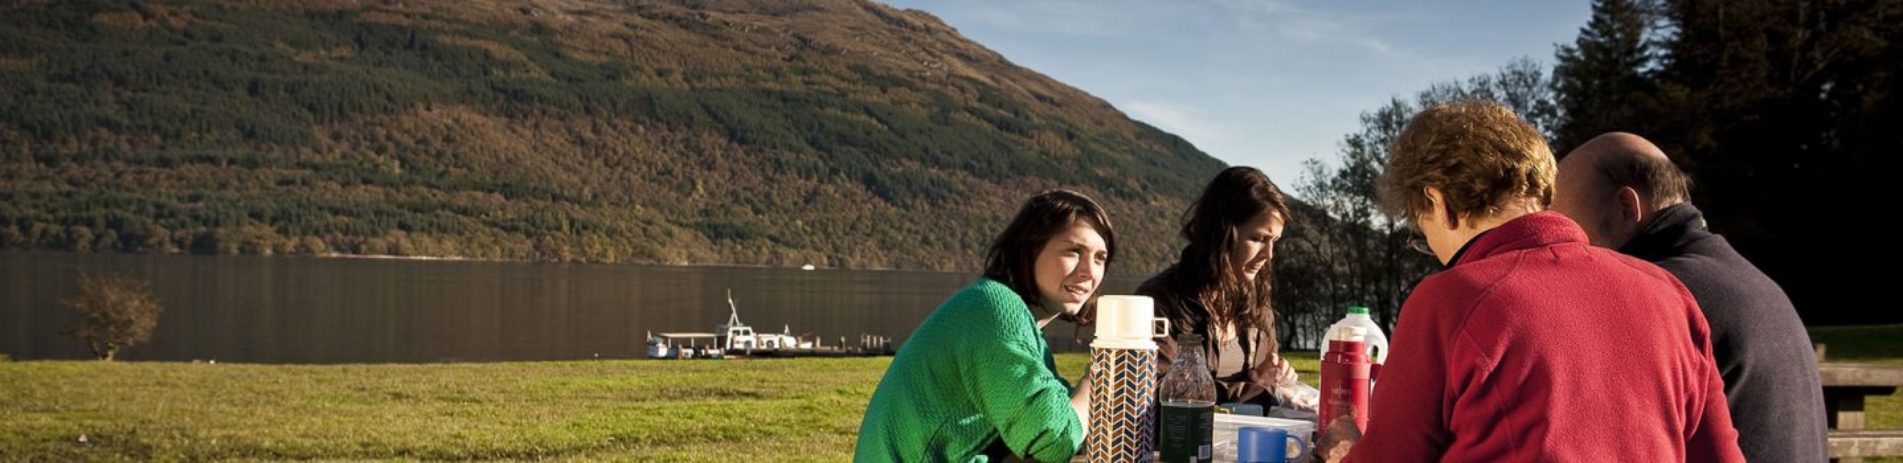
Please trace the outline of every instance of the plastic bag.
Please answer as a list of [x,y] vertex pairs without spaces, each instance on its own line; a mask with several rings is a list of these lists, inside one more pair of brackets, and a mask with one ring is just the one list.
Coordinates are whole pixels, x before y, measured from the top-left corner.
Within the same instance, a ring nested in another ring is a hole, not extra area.
[[1297,382],[1295,383],[1278,385],[1275,389],[1274,394],[1280,403],[1280,408],[1285,408],[1306,411],[1312,414],[1318,410],[1320,404],[1321,394],[1319,390],[1311,386]]

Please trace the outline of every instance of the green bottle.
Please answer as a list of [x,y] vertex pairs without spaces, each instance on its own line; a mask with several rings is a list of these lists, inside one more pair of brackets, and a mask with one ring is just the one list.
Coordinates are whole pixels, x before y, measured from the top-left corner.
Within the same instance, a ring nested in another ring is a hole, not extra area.
[[1183,462],[1203,463],[1212,461],[1212,444],[1216,390],[1213,377],[1202,355],[1203,337],[1186,332],[1177,338],[1177,355],[1173,360],[1159,388],[1161,405],[1158,444],[1161,458],[1159,462],[1174,463]]

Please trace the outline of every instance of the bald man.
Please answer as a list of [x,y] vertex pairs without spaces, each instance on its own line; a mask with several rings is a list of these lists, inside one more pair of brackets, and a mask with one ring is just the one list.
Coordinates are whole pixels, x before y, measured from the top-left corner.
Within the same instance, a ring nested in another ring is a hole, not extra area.
[[1749,461],[1825,461],[1827,457],[1826,418],[1816,360],[1807,334],[1788,297],[1776,283],[1736,252],[1723,237],[1708,231],[1702,213],[1689,202],[1687,177],[1655,145],[1633,134],[1612,133],[1598,136],[1568,154],[1558,165],[1553,209],[1571,218],[1586,230],[1591,243],[1655,263],[1677,277],[1689,289],[1710,324],[1715,361],[1725,384],[1724,390],[1743,453]]

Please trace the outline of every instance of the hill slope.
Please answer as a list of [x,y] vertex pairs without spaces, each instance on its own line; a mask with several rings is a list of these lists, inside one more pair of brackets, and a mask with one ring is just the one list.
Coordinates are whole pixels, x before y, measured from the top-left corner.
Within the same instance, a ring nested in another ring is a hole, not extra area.
[[975,268],[985,244],[1026,196],[1049,187],[1079,188],[1107,203],[1124,239],[1123,269],[1153,270],[1175,251],[1174,221],[1202,182],[1223,166],[1179,138],[1134,121],[1095,97],[1013,64],[926,14],[857,0],[641,1],[233,1],[12,1],[0,9],[0,125],[0,247],[150,252],[390,254],[604,262],[803,264],[869,268]]

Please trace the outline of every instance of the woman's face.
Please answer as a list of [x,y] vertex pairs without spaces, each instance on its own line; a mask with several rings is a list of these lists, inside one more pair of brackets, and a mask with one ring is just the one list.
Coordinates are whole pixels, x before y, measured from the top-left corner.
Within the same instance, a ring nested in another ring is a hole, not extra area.
[[1272,262],[1274,244],[1284,231],[1284,220],[1272,211],[1265,210],[1241,225],[1236,229],[1237,239],[1231,246],[1229,259],[1236,268],[1231,269],[1241,275],[1244,281],[1253,283],[1256,276]]
[[1073,221],[1068,229],[1051,238],[1039,253],[1034,267],[1036,284],[1046,308],[1062,308],[1063,313],[1075,315],[1095,291],[1102,279],[1109,256],[1105,241],[1099,233],[1084,221]]

